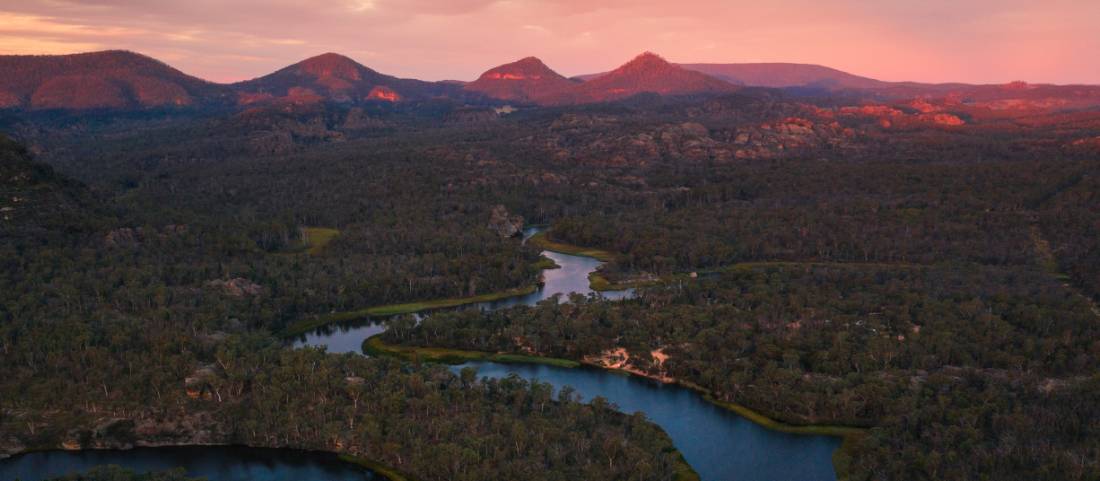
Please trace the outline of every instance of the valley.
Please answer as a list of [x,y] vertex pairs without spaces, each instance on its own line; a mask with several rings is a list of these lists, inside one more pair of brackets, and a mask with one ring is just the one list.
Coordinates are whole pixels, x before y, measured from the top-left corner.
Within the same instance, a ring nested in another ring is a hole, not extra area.
[[[647,52],[600,76],[565,77],[533,56],[487,70],[472,82],[429,82],[383,74],[338,53],[321,54],[243,83],[208,83],[140,53],[112,51],[73,55],[0,58],[0,266],[0,363],[0,456],[0,475],[47,480],[63,474],[39,466],[79,468],[117,462],[136,469],[187,468],[162,479],[233,480],[237,469],[305,479],[365,476],[333,458],[354,457],[379,477],[422,480],[559,479],[685,480],[766,479],[1094,479],[1100,470],[1098,397],[1100,207],[1100,87],[1023,84],[982,85],[887,82],[817,66],[794,64],[679,64]],[[252,449],[290,449],[249,461]],[[140,479],[137,473],[107,473],[97,479]]]

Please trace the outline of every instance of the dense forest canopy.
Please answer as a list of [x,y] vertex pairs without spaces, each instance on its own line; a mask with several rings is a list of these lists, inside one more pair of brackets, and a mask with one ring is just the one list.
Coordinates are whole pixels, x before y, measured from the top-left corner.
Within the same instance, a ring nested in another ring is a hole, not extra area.
[[[609,104],[527,109],[508,114],[443,100],[355,105],[320,103],[231,111],[53,112],[3,113],[0,127],[23,142],[1,141],[0,359],[6,367],[0,390],[0,445],[6,453],[63,446],[125,446],[141,442],[219,442],[332,450],[366,456],[423,479],[673,479],[677,458],[666,435],[645,419],[550,393],[548,386],[515,379],[483,381],[436,366],[286,347],[279,336],[296,323],[374,306],[472,296],[537,284],[539,251],[489,226],[498,207],[530,224],[547,224],[549,239],[616,253],[600,274],[617,283],[646,283],[638,299],[615,303],[584,299],[482,315],[474,311],[435,314],[416,329],[387,333],[387,343],[541,354],[599,363],[621,348],[639,373],[687,382],[788,423],[857,425],[870,431],[849,450],[851,479],[1093,479],[1100,473],[1097,416],[1100,309],[1099,153],[1078,141],[1100,135],[1095,112],[1004,120],[968,117],[963,125],[941,125],[911,109],[884,119],[843,111],[845,98],[795,98],[777,91],[746,89],[728,95],[678,98],[644,95]],[[315,227],[334,234],[326,244],[308,234]]]

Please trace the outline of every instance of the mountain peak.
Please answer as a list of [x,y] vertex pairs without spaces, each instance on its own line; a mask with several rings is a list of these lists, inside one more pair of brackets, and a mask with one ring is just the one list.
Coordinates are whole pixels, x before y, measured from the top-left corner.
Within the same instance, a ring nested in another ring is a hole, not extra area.
[[186,106],[195,103],[217,102],[225,92],[224,88],[187,75],[153,58],[130,51],[118,50],[102,51],[54,56],[37,55],[0,56],[0,104],[0,108],[65,109],[134,109],[169,106]]
[[495,67],[483,73],[477,80],[466,85],[464,89],[485,94],[491,97],[506,100],[531,101],[537,101],[548,96],[557,95],[573,87],[574,83],[551,69],[538,58],[531,56],[513,62]]
[[302,61],[297,64],[298,70],[302,73],[308,74],[319,78],[332,77],[345,80],[359,80],[362,78],[361,65],[350,58],[342,55],[330,52],[315,56]]
[[487,71],[480,76],[478,80],[535,80],[559,78],[564,80],[565,78],[545,65],[541,60],[536,57],[530,56],[513,62],[495,67]]
[[567,103],[588,102],[614,100],[648,92],[664,95],[676,95],[729,92],[738,88],[731,84],[699,72],[690,71],[670,63],[659,55],[646,51],[609,73],[594,78],[580,85],[572,97],[558,102]]
[[659,55],[650,51],[646,51],[638,55],[628,62],[620,67],[620,69],[629,68],[674,68],[676,67]]

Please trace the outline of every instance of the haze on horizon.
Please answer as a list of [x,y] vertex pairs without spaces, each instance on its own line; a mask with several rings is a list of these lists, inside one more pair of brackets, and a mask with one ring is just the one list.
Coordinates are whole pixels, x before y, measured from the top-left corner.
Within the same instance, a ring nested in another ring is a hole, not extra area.
[[657,52],[671,61],[687,63],[793,62],[819,64],[882,80],[940,82],[1001,83],[1019,79],[1031,82],[1100,84],[1100,63],[1093,60],[1100,43],[1094,27],[1100,19],[1100,2],[993,0],[836,0],[826,5],[812,0],[730,1],[611,0],[596,2],[569,0],[333,0],[318,2],[283,0],[192,0],[185,2],[142,0],[9,0],[0,3],[0,54],[63,54],[109,49],[133,50],[163,60],[187,73],[213,81],[228,82],[253,78],[322,52],[339,52],[383,73],[429,80],[471,80],[490,67],[533,55],[567,76],[609,70],[645,50]]

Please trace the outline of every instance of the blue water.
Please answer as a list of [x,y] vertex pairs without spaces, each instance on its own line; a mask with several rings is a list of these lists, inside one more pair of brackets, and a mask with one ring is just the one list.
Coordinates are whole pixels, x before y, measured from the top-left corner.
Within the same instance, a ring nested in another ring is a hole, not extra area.
[[[589,401],[594,395],[606,398],[626,413],[643,412],[669,434],[674,444],[705,481],[836,481],[831,455],[841,442],[838,438],[826,436],[793,435],[765,429],[729,411],[708,403],[694,391],[645,379],[599,369],[567,369],[541,365],[472,363],[483,377],[498,378],[513,373],[528,379],[538,379],[558,387],[569,385]],[[546,251],[542,254],[552,258],[561,268],[543,271],[543,288],[532,294],[476,305],[483,310],[500,309],[518,305],[531,305],[559,294],[577,293],[590,295],[588,275],[601,265],[600,260]],[[378,320],[366,320],[356,324],[322,328],[303,337],[295,345],[325,346],[329,352],[361,352],[361,344],[366,338],[386,330]],[[635,293],[628,291],[602,293],[604,297],[612,300],[630,297]],[[525,239],[536,232],[528,229]]]
[[687,461],[705,481],[836,481],[830,456],[841,442],[836,437],[787,434],[766,429],[729,411],[707,402],[699,394],[684,388],[594,368],[573,369],[531,364],[503,364],[476,362],[453,367],[456,372],[467,366],[477,368],[480,377],[499,378],[513,373],[527,379],[535,379],[553,385],[556,390],[562,386],[571,386],[587,401],[598,395],[615,404],[624,413],[641,412],[665,430]]
[[[480,303],[460,308],[474,308],[484,310],[496,310],[521,305],[531,306],[560,294],[559,301],[564,302],[568,294],[597,295],[609,300],[620,300],[634,295],[633,289],[614,291],[597,292],[590,289],[588,275],[600,267],[603,263],[593,258],[543,251],[542,255],[552,259],[560,268],[543,270],[541,288],[530,294],[511,297],[494,301]],[[293,347],[312,346],[322,346],[332,353],[360,353],[362,344],[365,339],[384,331],[383,319],[367,318],[352,322],[321,327],[300,337],[293,342]],[[533,235],[539,232],[539,228],[526,228],[524,232],[524,242]]]
[[38,481],[83,471],[98,465],[115,464],[138,472],[161,471],[181,467],[185,468],[189,477],[205,477],[210,481],[358,481],[384,479],[358,466],[340,461],[335,454],[281,449],[270,449],[227,446],[194,446],[188,447],[140,448],[122,450],[43,451],[20,455],[0,462],[0,480]]

